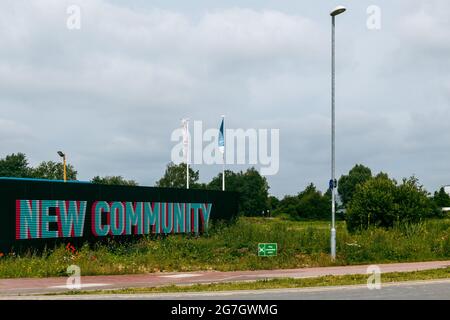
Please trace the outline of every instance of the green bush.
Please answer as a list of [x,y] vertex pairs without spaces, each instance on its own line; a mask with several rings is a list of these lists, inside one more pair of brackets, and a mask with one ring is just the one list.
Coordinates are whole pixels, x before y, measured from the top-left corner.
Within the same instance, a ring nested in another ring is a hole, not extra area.
[[436,208],[427,191],[418,182],[418,180],[415,176],[408,179],[403,179],[403,182],[396,188],[396,201],[397,205],[396,218],[395,216],[397,222],[406,223],[412,223],[420,221],[424,219],[434,217],[437,213]]
[[445,191],[444,187],[441,187],[440,190],[435,192],[434,195],[434,200],[438,206],[443,207],[450,207],[450,195],[448,195]]
[[[240,214],[247,216],[261,216],[266,213],[269,203],[269,196],[268,194],[269,186],[266,178],[259,173],[253,166],[245,171],[235,172],[228,170],[225,171],[226,183],[226,190],[239,192],[239,208]],[[222,190],[222,173],[213,178],[207,186],[208,189],[217,190]]]
[[403,180],[399,186],[396,181],[391,179],[386,174],[380,174],[357,186],[355,193],[347,208],[346,216],[347,226],[350,232],[359,229],[366,229],[372,227],[382,227],[387,228],[392,227],[397,224],[411,223],[418,222],[422,220],[436,215],[436,208],[425,189],[419,184],[417,178],[413,177]]
[[348,204],[352,198],[357,186],[360,184],[362,184],[372,177],[372,173],[370,168],[366,167],[363,165],[357,164],[349,171],[348,175],[342,175],[338,183],[338,192],[341,200],[344,206]]
[[276,215],[283,214],[287,214],[296,219],[328,219],[331,211],[331,196],[329,192],[322,194],[311,182],[305,189],[296,196],[285,196],[280,202],[275,212]]

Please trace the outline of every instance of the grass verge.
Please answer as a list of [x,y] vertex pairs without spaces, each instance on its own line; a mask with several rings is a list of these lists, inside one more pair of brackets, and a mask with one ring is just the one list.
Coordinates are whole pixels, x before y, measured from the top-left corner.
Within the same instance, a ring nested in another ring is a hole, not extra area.
[[[325,276],[313,278],[291,279],[293,278],[283,278],[241,282],[232,282],[205,284],[183,285],[174,285],[157,287],[139,288],[129,288],[113,290],[72,291],[64,293],[66,295],[73,295],[88,294],[92,295],[101,294],[134,294],[157,293],[176,293],[209,292],[224,291],[247,290],[279,289],[284,288],[304,288],[330,286],[357,285],[367,284],[368,275],[344,275],[342,276]],[[445,279],[450,279],[450,267],[438,269],[409,272],[395,272],[382,274],[381,279],[382,283],[389,283],[411,281]],[[61,295],[61,293],[53,293],[47,295]]]

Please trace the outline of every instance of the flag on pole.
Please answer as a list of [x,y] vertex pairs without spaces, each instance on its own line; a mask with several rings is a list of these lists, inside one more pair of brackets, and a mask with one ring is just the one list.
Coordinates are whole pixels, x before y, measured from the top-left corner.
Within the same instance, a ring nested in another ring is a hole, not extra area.
[[223,161],[222,168],[222,190],[225,191],[225,147],[224,128],[224,116],[222,116],[222,120],[219,131],[219,137],[218,142],[219,150],[222,154]]
[[222,117],[222,120],[219,131],[219,137],[218,141],[219,149],[222,154],[224,154],[225,150],[224,130],[224,117]]

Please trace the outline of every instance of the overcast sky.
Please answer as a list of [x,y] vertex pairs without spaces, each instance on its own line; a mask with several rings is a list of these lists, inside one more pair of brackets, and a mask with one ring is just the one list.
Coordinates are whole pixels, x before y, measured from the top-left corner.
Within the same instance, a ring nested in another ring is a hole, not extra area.
[[[15,152],[25,152],[33,166],[44,160],[58,161],[57,150],[64,150],[79,173],[79,180],[88,180],[95,175],[122,175],[143,185],[152,185],[162,175],[174,145],[169,136],[183,117],[202,121],[207,128],[219,127],[220,115],[227,114],[227,128],[280,128],[280,172],[268,178],[273,195],[295,194],[312,181],[322,190],[326,189],[330,175],[330,10],[338,4],[347,5],[348,12],[337,18],[337,176],[346,173],[356,163],[366,164],[375,172],[382,170],[398,179],[415,174],[430,192],[450,182],[450,5],[448,0],[342,1],[259,0],[245,1],[126,0],[70,0],[2,0],[0,15],[0,157]],[[68,5],[78,5],[81,9],[81,30],[69,30],[66,25]],[[377,5],[381,10],[381,30],[371,30],[366,26],[368,5]],[[207,181],[221,170],[221,165],[197,166],[202,181]],[[233,165],[234,170],[247,168]]]

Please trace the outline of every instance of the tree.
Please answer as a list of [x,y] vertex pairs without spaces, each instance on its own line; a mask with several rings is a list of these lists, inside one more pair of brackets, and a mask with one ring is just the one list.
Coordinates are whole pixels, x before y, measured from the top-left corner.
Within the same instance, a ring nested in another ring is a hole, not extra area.
[[[59,162],[49,161],[45,162],[45,161],[39,164],[36,168],[31,169],[31,176],[34,178],[46,179],[55,180],[64,180],[64,171],[63,164]],[[77,180],[77,172],[72,165],[68,164],[66,167],[67,180]]]
[[91,181],[92,183],[97,184],[111,185],[132,186],[138,186],[137,182],[133,180],[127,180],[125,179],[121,176],[104,176],[106,177],[95,176]]
[[331,198],[328,194],[323,195],[320,191],[317,190],[313,183],[312,183],[307,186],[305,190],[298,195],[299,201],[298,212],[299,218],[312,219],[320,219],[329,218],[331,210]]
[[[249,216],[259,216],[268,209],[268,193],[269,187],[266,178],[260,175],[260,173],[253,167],[245,171],[246,172],[241,171],[237,173],[227,170],[225,171],[226,185],[226,191],[235,191],[240,193],[240,210],[241,214]],[[208,189],[217,190],[222,190],[222,172],[215,177],[211,181],[208,185]]]
[[0,177],[8,177],[27,178],[31,177],[31,169],[28,165],[28,162],[25,154],[21,153],[14,154],[8,155],[4,158],[0,160]]
[[[160,187],[175,188],[186,188],[186,164],[182,163],[178,165],[173,164],[175,163],[170,162],[167,166],[164,174],[162,178],[156,182],[156,186]],[[200,184],[197,184],[199,177],[199,171],[195,171],[189,166],[189,184],[191,188],[200,188]]]
[[388,217],[395,211],[395,192],[396,186],[393,180],[390,179],[383,176],[377,176],[377,177],[370,179],[364,183],[357,186],[354,194],[351,200],[348,204],[346,214],[346,220],[349,231],[354,231],[360,229],[365,229],[371,226],[392,226],[393,219]]
[[404,178],[401,184],[397,187],[396,198],[397,207],[396,216],[396,223],[403,222],[401,223],[417,222],[427,218],[430,218],[439,214],[438,210],[429,194],[414,175],[408,179]]
[[286,214],[295,219],[296,218],[298,217],[298,204],[299,200],[297,196],[287,195],[283,197],[283,198],[279,203],[276,209],[275,210],[274,215],[285,214]]
[[[241,181],[242,171],[238,173],[236,173],[230,170],[225,170],[226,190],[229,191],[238,191]],[[222,173],[219,173],[217,176],[213,177],[211,181],[207,184],[207,188],[213,190],[222,190]]]
[[267,205],[269,210],[273,211],[274,210],[279,206],[280,200],[276,197],[272,195],[268,197],[268,205]]
[[286,196],[281,200],[277,209],[276,208],[276,213],[280,214],[281,213],[287,214],[296,219],[328,219],[331,209],[331,194],[327,193],[323,194],[316,188],[314,184],[310,183],[305,189],[296,196]]
[[372,177],[372,174],[370,168],[363,166],[365,165],[357,164],[349,171],[348,175],[342,175],[338,182],[338,193],[345,208],[351,200],[353,195],[356,190],[357,185],[361,184],[365,182]]
[[[0,176],[8,177],[27,178],[36,178],[56,180],[61,180],[64,178],[63,171],[63,164],[50,161],[41,163],[35,168],[29,167],[25,154],[21,153],[7,155],[4,159],[0,159]],[[67,167],[67,176],[68,180],[76,180],[77,172],[70,163]]]
[[438,190],[440,191],[435,191],[433,199],[434,203],[436,204],[438,208],[450,207],[450,196],[446,193],[444,188],[442,187]]
[[242,201],[242,211],[248,215],[253,216],[259,216],[267,210],[267,203],[269,186],[266,178],[260,175],[260,174],[256,169],[252,167],[245,172],[241,177],[241,185],[240,189]]
[[368,180],[363,184],[358,185],[352,199],[348,205],[346,214],[347,226],[350,232],[360,229],[366,229],[372,226],[389,228],[397,224],[409,223],[413,223],[432,216],[436,213],[432,202],[428,195],[427,191],[419,184],[417,178],[413,177],[408,179],[404,179],[399,186],[395,180],[389,178],[386,174],[380,174],[375,177]]

